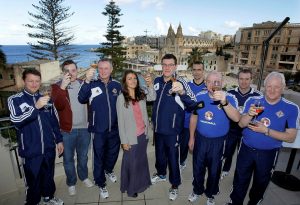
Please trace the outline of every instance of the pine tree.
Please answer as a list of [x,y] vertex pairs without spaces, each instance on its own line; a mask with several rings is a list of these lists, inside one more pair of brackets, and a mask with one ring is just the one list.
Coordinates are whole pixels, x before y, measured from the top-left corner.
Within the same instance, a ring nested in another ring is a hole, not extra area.
[[1,46],[0,44],[0,68],[4,68],[6,64],[6,56],[4,52],[2,51]]
[[123,66],[123,62],[125,59],[124,55],[126,54],[125,49],[125,48],[121,46],[122,40],[124,40],[124,36],[122,36],[119,30],[117,30],[124,26],[122,25],[118,25],[120,21],[119,17],[123,15],[122,13],[121,15],[121,9],[116,5],[114,1],[111,0],[106,6],[104,10],[105,10],[102,14],[109,17],[108,18],[107,31],[106,35],[104,35],[106,38],[107,42],[102,43],[102,47],[99,48],[95,51],[101,53],[105,56],[103,57],[111,58],[114,69],[114,74],[117,72],[122,71]]
[[35,59],[40,59],[61,60],[70,59],[75,57],[79,54],[73,53],[71,43],[74,39],[74,35],[72,33],[70,28],[63,26],[74,13],[75,12],[70,12],[70,8],[62,5],[65,0],[40,0],[37,5],[32,4],[36,12],[37,13],[27,12],[32,18],[32,24],[26,24],[25,26],[35,31],[27,34],[31,38],[36,39],[35,43],[28,42],[27,44],[31,46],[31,53],[27,54]]

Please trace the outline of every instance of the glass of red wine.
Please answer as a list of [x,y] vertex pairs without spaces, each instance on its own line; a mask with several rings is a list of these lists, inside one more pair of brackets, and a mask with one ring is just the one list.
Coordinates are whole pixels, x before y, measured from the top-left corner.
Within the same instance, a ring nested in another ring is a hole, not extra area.
[[254,103],[255,113],[256,111],[257,115],[255,115],[255,117],[251,120],[249,124],[255,126],[257,125],[258,119],[257,121],[257,116],[261,114],[264,110],[263,104],[261,100],[255,100]]

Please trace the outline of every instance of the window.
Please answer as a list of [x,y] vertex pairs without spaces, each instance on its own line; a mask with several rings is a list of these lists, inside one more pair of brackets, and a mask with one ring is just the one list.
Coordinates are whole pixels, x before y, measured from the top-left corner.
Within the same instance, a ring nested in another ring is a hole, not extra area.
[[288,47],[286,47],[285,52],[288,52]]
[[257,37],[255,37],[254,40],[255,43],[258,43],[259,38]]
[[10,74],[9,77],[10,80],[14,79],[14,74]]
[[287,44],[291,43],[290,42],[290,38],[287,38]]
[[292,34],[292,30],[289,30],[288,34],[291,35]]
[[3,76],[0,72],[0,80],[4,79],[3,78]]
[[258,36],[260,35],[260,30],[256,30],[255,35]]

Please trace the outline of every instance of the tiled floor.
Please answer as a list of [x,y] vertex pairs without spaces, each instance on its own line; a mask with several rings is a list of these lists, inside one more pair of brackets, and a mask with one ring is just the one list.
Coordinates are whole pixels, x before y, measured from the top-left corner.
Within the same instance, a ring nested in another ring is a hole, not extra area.
[[[99,197],[99,192],[97,187],[87,188],[79,181],[76,186],[77,192],[76,196],[69,196],[65,182],[65,178],[62,167],[62,164],[57,164],[57,171],[63,174],[55,179],[57,188],[56,192],[56,196],[64,200],[66,205],[79,204],[85,204],[94,205],[98,204],[117,205],[168,205],[166,204],[179,205],[190,204],[187,199],[188,195],[192,190],[192,163],[191,155],[189,155],[187,166],[182,175],[182,184],[179,188],[179,196],[177,200],[173,202],[168,199],[168,190],[170,186],[168,182],[162,182],[152,186],[147,190],[136,198],[129,198],[126,194],[122,194],[119,190],[120,185],[119,182],[115,183],[108,182],[108,188],[110,195],[109,199],[104,200]],[[271,183],[270,184],[265,195],[265,199],[262,204],[265,205],[300,205],[300,192],[294,192],[285,190]],[[229,175],[220,182],[220,187],[221,193],[216,198],[216,205],[222,205],[228,200],[233,178],[233,170]],[[1,205],[19,205],[23,204],[24,198],[24,188],[22,187],[16,192],[11,193],[1,197],[0,202]],[[277,165],[276,170],[285,170],[290,152],[290,149],[282,149]],[[151,174],[155,172],[154,165],[155,161],[154,148],[150,143],[148,149],[149,165]],[[292,171],[292,174],[296,176],[300,179],[300,170],[295,169],[300,159],[300,153],[298,151]],[[122,154],[121,150],[115,170],[115,172],[119,178]],[[202,197],[193,204],[206,205],[206,197]],[[92,180],[92,173],[90,168],[90,177]],[[91,167],[91,163],[89,161],[89,167]]]

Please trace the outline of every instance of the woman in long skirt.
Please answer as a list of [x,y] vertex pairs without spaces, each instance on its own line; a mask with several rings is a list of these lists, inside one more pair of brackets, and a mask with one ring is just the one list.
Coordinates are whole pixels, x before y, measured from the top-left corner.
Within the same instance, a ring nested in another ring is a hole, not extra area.
[[139,193],[144,192],[151,184],[147,155],[148,133],[149,124],[146,106],[146,100],[150,101],[155,100],[156,94],[153,88],[152,80],[150,75],[146,75],[145,79],[147,86],[147,94],[140,88],[137,74],[131,70],[126,70],[122,79],[122,94],[119,95],[117,101],[117,108],[119,133],[123,150],[123,156],[121,170],[121,185],[120,189],[122,193],[127,192],[128,196],[133,197],[137,197]]

